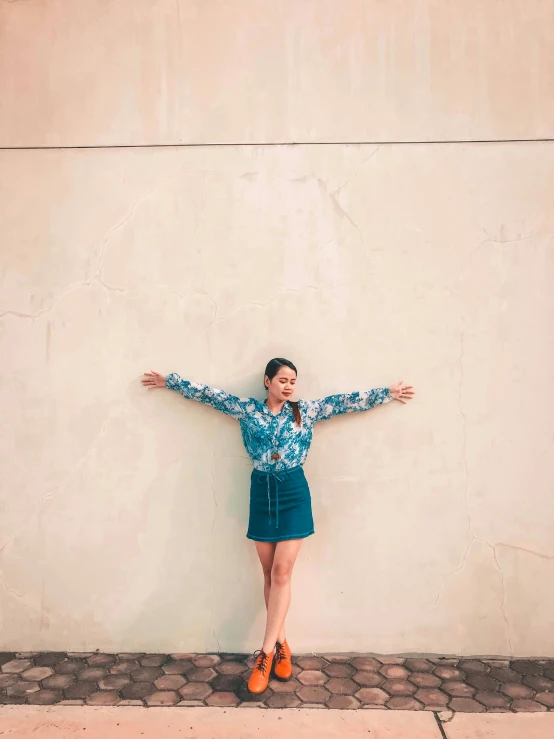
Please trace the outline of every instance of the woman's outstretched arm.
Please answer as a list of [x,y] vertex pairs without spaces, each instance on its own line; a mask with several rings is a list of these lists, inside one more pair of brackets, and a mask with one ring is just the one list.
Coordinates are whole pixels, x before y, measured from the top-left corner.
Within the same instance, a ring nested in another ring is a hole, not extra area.
[[179,393],[188,399],[195,400],[210,405],[219,411],[238,419],[242,418],[248,414],[248,405],[253,402],[247,398],[240,398],[226,392],[201,383],[191,382],[182,378],[176,373],[171,373],[166,377],[154,371],[145,373],[142,381],[143,385],[150,389],[167,387]]
[[389,387],[368,390],[350,393],[331,395],[317,400],[309,401],[309,412],[313,414],[315,421],[325,420],[333,416],[351,412],[366,411],[396,399],[404,403],[414,395],[413,386],[404,384],[400,381]]

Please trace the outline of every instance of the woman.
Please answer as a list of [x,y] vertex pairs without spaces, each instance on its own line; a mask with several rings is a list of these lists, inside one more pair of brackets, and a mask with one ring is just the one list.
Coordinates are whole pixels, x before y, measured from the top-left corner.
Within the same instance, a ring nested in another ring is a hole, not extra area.
[[248,683],[249,692],[260,694],[267,689],[273,665],[276,678],[285,682],[292,677],[291,651],[286,639],[284,625],[291,598],[291,575],[303,539],[314,533],[310,493],[303,468],[312,439],[314,423],[347,412],[367,410],[395,399],[404,403],[415,395],[411,386],[398,382],[390,387],[330,396],[317,400],[291,401],[297,378],[297,368],[288,359],[276,358],[270,361],[265,369],[264,382],[268,395],[265,401],[237,397],[203,384],[190,382],[173,373],[165,377],[155,372],[145,373],[142,383],[149,389],[168,387],[188,398],[203,402],[239,420],[244,444],[254,466],[251,477],[249,522],[247,538],[254,540],[264,575],[264,594],[267,611],[265,636]]

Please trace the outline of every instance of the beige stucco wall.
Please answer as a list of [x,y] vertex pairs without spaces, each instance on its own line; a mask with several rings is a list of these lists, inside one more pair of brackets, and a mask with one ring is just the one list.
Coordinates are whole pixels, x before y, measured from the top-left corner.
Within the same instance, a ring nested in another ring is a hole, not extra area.
[[[249,650],[259,647],[263,626],[261,579],[253,545],[245,539],[250,467],[236,422],[168,391],[146,392],[139,383],[143,371],[156,368],[261,398],[261,371],[270,356],[288,355],[300,368],[299,391],[306,397],[389,384],[400,379],[415,384],[418,398],[320,424],[306,468],[312,491],[317,534],[305,543],[295,574],[289,633],[294,650],[553,655],[554,495],[553,412],[554,143],[338,144],[0,150],[1,338],[0,649]],[[36,0],[0,6],[0,147],[227,142],[333,142],[554,137],[552,3],[542,2],[302,2],[63,2]]]

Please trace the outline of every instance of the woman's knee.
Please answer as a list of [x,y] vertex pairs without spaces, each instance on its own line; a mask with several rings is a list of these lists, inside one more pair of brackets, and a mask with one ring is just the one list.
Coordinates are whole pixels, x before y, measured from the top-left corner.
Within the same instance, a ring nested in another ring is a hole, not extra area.
[[288,563],[280,563],[278,562],[273,565],[271,572],[271,583],[279,585],[285,585],[290,581],[292,568]]

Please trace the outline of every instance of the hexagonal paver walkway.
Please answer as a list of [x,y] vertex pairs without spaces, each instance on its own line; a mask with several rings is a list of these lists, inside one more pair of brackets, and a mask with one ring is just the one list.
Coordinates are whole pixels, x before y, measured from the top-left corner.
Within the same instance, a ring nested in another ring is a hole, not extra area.
[[239,654],[47,653],[0,653],[0,704],[122,706],[193,706],[234,707],[253,704],[269,708],[387,709],[420,711],[477,713],[542,712],[554,710],[554,660],[519,660],[431,657],[425,658],[330,654],[294,657],[293,679],[285,683],[271,679],[268,690],[259,697],[249,695],[246,684],[254,657]]

